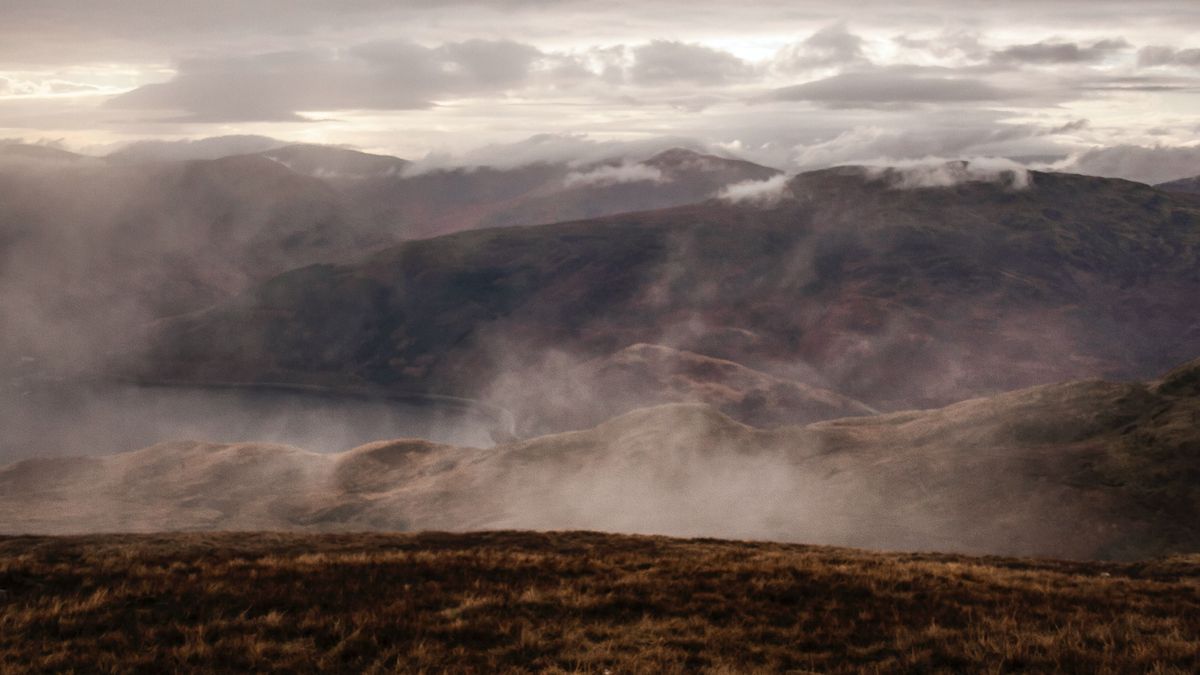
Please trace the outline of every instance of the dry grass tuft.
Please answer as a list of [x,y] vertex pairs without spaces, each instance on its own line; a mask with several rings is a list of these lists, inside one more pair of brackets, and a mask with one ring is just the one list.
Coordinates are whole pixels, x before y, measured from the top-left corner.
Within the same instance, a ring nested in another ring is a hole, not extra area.
[[1200,670],[1200,558],[1176,558],[1136,564],[1102,564],[921,554],[891,554],[789,545],[584,533],[492,532],[412,535],[198,534],[1,538],[0,548],[0,672],[93,672],[232,671],[315,672],[467,671],[632,672],[1195,672]]

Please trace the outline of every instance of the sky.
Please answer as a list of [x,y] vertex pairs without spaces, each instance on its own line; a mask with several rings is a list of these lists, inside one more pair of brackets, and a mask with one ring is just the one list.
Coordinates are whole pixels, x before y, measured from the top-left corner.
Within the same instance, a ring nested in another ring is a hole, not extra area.
[[1087,172],[1151,181],[1200,174],[1200,2],[1149,0],[874,1],[542,0],[455,1],[175,0],[5,0],[0,6],[0,138],[42,142],[98,155],[137,140],[259,135],[291,141],[338,144],[430,162],[579,153],[582,149],[686,141],[793,171],[852,162],[988,156],[1061,159]]

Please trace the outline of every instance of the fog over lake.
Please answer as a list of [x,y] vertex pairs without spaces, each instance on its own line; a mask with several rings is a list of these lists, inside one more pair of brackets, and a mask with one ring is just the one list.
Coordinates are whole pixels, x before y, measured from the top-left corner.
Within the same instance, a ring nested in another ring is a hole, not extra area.
[[316,452],[339,452],[372,441],[416,436],[437,442],[487,447],[493,444],[491,432],[498,426],[494,415],[457,405],[269,388],[203,388],[122,384],[38,383],[9,382],[0,398],[0,464],[35,457],[106,454],[143,448],[159,442],[184,439],[220,442],[267,442],[293,445]]

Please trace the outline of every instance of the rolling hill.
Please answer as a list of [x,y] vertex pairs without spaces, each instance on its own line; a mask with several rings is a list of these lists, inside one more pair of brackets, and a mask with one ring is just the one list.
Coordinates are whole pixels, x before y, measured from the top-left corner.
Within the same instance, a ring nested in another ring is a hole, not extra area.
[[532,374],[522,371],[499,377],[489,390],[488,397],[501,398],[519,425],[515,434],[528,436],[593,426],[611,417],[639,408],[668,403],[703,402],[738,420],[759,427],[799,424],[826,419],[876,414],[873,408],[837,393],[759,371],[728,361],[664,346],[639,343],[609,355],[564,368],[563,372],[555,372],[560,364],[552,360],[537,375],[542,386],[528,387],[527,380]]
[[0,469],[0,532],[60,533],[122,531],[284,529],[327,531],[512,528],[577,529],[770,539],[876,548],[1121,559],[1200,551],[1200,423],[1200,360],[1183,365],[1150,384],[1085,381],[1043,386],[963,402],[939,409],[850,418],[765,430],[742,425],[705,404],[674,404],[633,411],[587,430],[550,435],[485,449],[442,445],[414,439],[382,441],[336,454],[318,454],[287,446],[175,442],[111,456],[28,460]]
[[249,533],[0,538],[0,622],[0,666],[5,672],[170,670],[305,673],[310,672],[392,670],[476,672],[976,672],[1187,673],[1200,660],[1200,562],[1194,556],[1120,565],[923,554],[894,554],[766,543],[636,537],[579,532],[551,533],[314,535]]

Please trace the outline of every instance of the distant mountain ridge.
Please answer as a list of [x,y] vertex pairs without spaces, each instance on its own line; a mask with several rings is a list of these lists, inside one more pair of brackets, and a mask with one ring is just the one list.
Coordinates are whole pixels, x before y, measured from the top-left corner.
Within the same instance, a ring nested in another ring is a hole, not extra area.
[[554,225],[480,230],[402,244],[354,265],[308,267],[276,277],[230,303],[160,325],[146,372],[175,379],[253,379],[372,383],[407,389],[476,395],[502,373],[538,372],[535,382],[548,381],[543,360],[553,351],[582,363],[638,343],[658,344],[720,359],[837,392],[880,409],[941,405],[975,395],[1099,374],[1121,378],[1147,377],[1196,352],[1200,336],[1200,205],[1137,183],[1065,174],[1030,173],[1028,189],[985,179],[934,188],[899,189],[888,174],[851,167],[800,174],[784,186],[784,198],[773,205],[710,203]]
[[[471,166],[440,168],[418,168],[409,160],[329,145],[275,143],[274,147],[251,153],[237,152],[238,147],[270,141],[251,137],[240,143],[230,142],[226,157],[251,154],[270,158],[301,174],[321,179],[341,192],[355,211],[354,216],[390,233],[394,240],[426,237],[482,227],[549,223],[689,204],[707,199],[732,183],[767,179],[781,172],[746,161],[716,156],[678,147],[662,151],[647,158],[628,156],[590,162],[534,161],[511,167]],[[111,157],[121,161],[154,161],[172,151],[184,154],[189,148],[149,146],[115,152]],[[207,156],[219,151],[218,138],[208,145],[198,141],[196,151]]]
[[1194,177],[1186,178],[1159,184],[1155,187],[1168,192],[1173,192],[1193,194],[1200,194],[1200,175]]
[[368,153],[355,150],[314,144],[294,144],[258,153],[279,162],[297,172],[321,178],[361,178],[379,176],[395,176],[411,165],[409,161],[391,156]]
[[[0,374],[17,358],[35,357],[42,361],[94,362],[115,343],[125,348],[144,323],[194,311],[230,297],[276,274],[312,263],[347,261],[424,233],[475,227],[487,221],[534,222],[539,218],[609,213],[639,204],[657,206],[704,199],[729,181],[768,170],[723,159],[737,170],[712,169],[714,160],[679,152],[661,172],[671,180],[642,185],[566,185],[567,176],[590,168],[540,164],[509,170],[486,169],[443,171],[406,176],[410,163],[399,158],[313,144],[285,145],[259,137],[239,137],[182,145],[166,143],[133,146],[106,158],[87,157],[40,145],[0,144],[0,301],[0,317],[9,329],[0,339]],[[219,158],[175,160],[170,157],[191,152]],[[234,150],[267,145],[268,149],[247,154]],[[103,346],[87,345],[84,334]]]
[[730,184],[769,178],[781,172],[744,161],[728,159],[677,148],[659,153],[640,162],[630,158],[580,165],[538,162],[512,168],[473,167],[431,170],[408,174],[402,166],[371,175],[350,176],[348,181],[333,175],[328,178],[358,206],[363,218],[390,228],[404,238],[420,238],[484,227],[550,223],[689,204],[708,199]]

